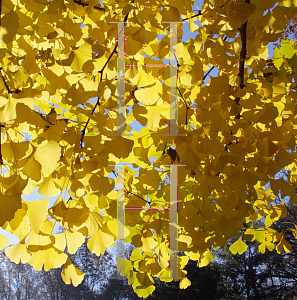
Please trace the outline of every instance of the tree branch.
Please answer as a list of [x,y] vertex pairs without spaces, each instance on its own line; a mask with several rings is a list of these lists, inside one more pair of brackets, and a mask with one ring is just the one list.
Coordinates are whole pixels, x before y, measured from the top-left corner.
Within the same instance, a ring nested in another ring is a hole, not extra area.
[[106,62],[102,68],[99,72],[100,74],[101,72],[101,78],[102,80],[102,76],[103,72],[107,65],[113,55],[114,54],[116,53],[117,45],[117,43],[116,43],[114,48],[112,52],[108,58]]
[[164,155],[167,147],[167,142],[165,142],[165,145],[162,155]]
[[[100,71],[99,70],[100,76],[100,82],[102,82],[103,76],[103,72],[111,58],[116,52],[117,47],[117,43],[116,43],[114,48],[112,52],[104,65]],[[83,140],[86,132],[87,126],[88,126],[90,121],[90,117],[89,117],[82,131],[82,135],[80,141],[80,147],[82,150],[83,146]],[[94,113],[98,105],[100,105],[99,97],[97,97],[97,101],[93,109],[92,108],[91,116]],[[124,26],[126,23],[128,18],[129,12],[125,17],[123,23],[124,21]],[[77,1],[79,0],[74,0]]]
[[2,142],[1,138],[2,132],[1,128],[5,126],[1,124],[0,125],[0,165],[3,165],[2,149]]
[[214,65],[212,68],[208,70],[206,74],[204,76],[202,80],[204,81],[206,78],[211,72],[215,67]]
[[246,34],[247,22],[246,22],[241,26],[240,30],[241,36],[241,45],[240,58],[239,73],[238,75],[240,80],[240,84],[239,85],[240,89],[243,89],[245,85],[244,84],[244,68],[246,56]]
[[188,120],[188,111],[190,107],[184,98],[179,88],[177,87],[178,92],[179,90],[180,96],[181,96],[183,100],[185,105],[186,105],[186,120],[185,124],[186,126],[188,122],[187,118]]
[[150,204],[150,202],[135,194],[125,189],[125,190],[127,193],[132,195]]
[[[141,197],[137,195],[132,192],[131,192],[126,189],[125,188],[125,192],[127,192],[127,193],[135,196],[136,197],[137,197],[142,200],[150,204],[150,202]],[[118,175],[115,171],[114,171],[111,172],[113,173],[116,178]]]
[[[4,69],[1,66],[0,68],[0,74],[4,84],[6,88],[8,93],[11,94],[17,94],[21,92],[21,90],[17,89],[13,91],[13,90],[10,89],[1,71]],[[0,27],[1,25],[1,17],[0,19]],[[0,8],[1,6],[1,1],[0,3]]]
[[[100,74],[101,72],[101,77],[102,79],[102,74],[105,68],[113,55],[114,54],[116,53],[117,45],[117,43],[116,43],[114,48],[112,52],[108,58],[106,62],[102,68],[99,72]],[[125,17],[123,23],[124,21],[124,24],[125,26],[128,18],[129,12]]]
[[202,15],[202,11],[200,10],[199,9],[198,13],[188,18],[182,19],[182,21],[185,21],[196,17]]
[[[244,75],[245,67],[244,69],[247,50],[246,51],[247,43],[246,35],[247,27],[247,22],[249,21],[245,21],[240,28],[241,40],[241,47],[240,56],[239,73],[238,72],[239,79],[239,85],[240,89],[243,89],[245,85],[244,82],[245,80]],[[235,103],[238,104],[239,104],[240,98],[235,98]],[[238,113],[235,118],[235,119],[239,119],[240,117],[240,113]],[[245,0],[245,2],[250,3],[250,0]]]
[[[202,80],[204,81],[206,78],[212,71],[216,66],[213,66],[212,68],[208,70],[206,74],[204,76]],[[226,41],[227,40],[227,36],[226,35],[223,39],[223,41]]]
[[5,79],[1,71],[2,71],[2,68],[0,68],[0,71],[1,77],[3,81],[8,93],[11,94],[13,93],[10,89],[6,81],[5,80]]
[[[83,141],[86,131],[87,128],[90,121],[90,117],[89,117],[82,131],[82,135],[80,141],[80,147],[82,150],[83,146]],[[98,105],[100,105],[99,97],[97,97],[97,100],[95,105],[91,112],[91,114],[92,116],[95,111]],[[101,80],[100,81],[101,83]]]
[[0,25],[1,27],[2,15],[2,0],[0,0]]
[[[84,7],[89,5],[88,3],[84,3],[80,0],[73,0],[74,2],[75,3]],[[105,9],[101,7],[97,6],[93,6],[93,8],[101,11],[105,11]]]

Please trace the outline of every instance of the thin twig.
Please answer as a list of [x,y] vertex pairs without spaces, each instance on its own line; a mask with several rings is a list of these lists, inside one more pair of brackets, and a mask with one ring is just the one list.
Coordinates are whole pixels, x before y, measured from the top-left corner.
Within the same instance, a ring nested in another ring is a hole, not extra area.
[[2,67],[0,70],[1,77],[3,81],[8,93],[11,94],[13,93],[10,89],[1,71],[2,71]]
[[198,13],[188,18],[182,19],[182,21],[185,21],[196,17],[202,15],[202,11],[200,10],[199,9]]
[[[202,80],[204,81],[206,78],[212,71],[216,66],[213,66],[212,68],[208,70],[206,74],[204,76]],[[226,35],[223,39],[223,41],[226,41],[227,37]]]
[[102,75],[105,68],[112,57],[114,53],[115,54],[116,53],[117,45],[117,43],[116,43],[114,48],[112,52],[108,58],[106,62],[102,68],[99,72],[100,74],[101,72],[101,77],[102,79]]
[[[99,72],[100,74],[101,72],[101,77],[102,79],[102,74],[105,68],[113,55],[114,54],[116,53],[117,45],[117,43],[116,43],[114,48],[112,52],[108,58],[106,62],[102,68]],[[129,12],[125,17],[123,23],[124,21],[124,26],[126,23],[128,18]]]
[[[84,3],[80,1],[82,0],[73,0],[74,2],[75,3],[84,7],[90,5],[88,3]],[[101,7],[97,6],[93,6],[93,8],[98,10],[105,11],[105,9]]]
[[222,8],[231,0],[229,0],[227,1],[222,5],[218,7],[220,8]]
[[[103,76],[103,72],[111,58],[116,52],[117,47],[117,43],[116,43],[114,48],[112,52],[106,62],[102,68],[98,73],[100,73],[100,82],[102,82]],[[86,123],[86,124],[83,129],[81,134],[82,134],[80,141],[80,147],[82,150],[83,146],[83,141],[86,131],[88,124],[89,126],[90,118],[92,117],[89,117]],[[91,114],[92,116],[99,104],[100,106],[99,97],[97,97],[97,101],[93,109],[92,110]],[[125,16],[124,21],[124,25],[126,24],[128,17],[129,13]]]
[[[90,121],[90,116],[87,121],[85,126],[84,127],[82,131],[82,135],[80,141],[80,145],[81,149],[83,148],[82,145],[83,145],[83,141],[86,131],[87,128]],[[92,116],[95,111],[98,105],[100,105],[99,97],[97,97],[97,100],[95,105],[91,112],[91,114]]]
[[188,111],[190,108],[189,104],[187,103],[182,94],[179,88],[177,87],[178,92],[179,90],[180,96],[181,96],[183,100],[185,105],[186,105],[186,120],[185,124],[186,126],[188,122],[187,118],[188,120]]
[[139,196],[125,189],[125,193],[126,192],[129,194],[133,195],[138,198],[148,203],[150,203],[150,202]]
[[[1,67],[0,66],[0,71],[1,77],[6,88],[8,93],[11,94],[17,94],[21,92],[19,89],[14,90],[14,91],[10,89],[1,71],[4,69]],[[0,6],[1,8],[1,4]],[[1,21],[1,17],[0,19]]]
[[162,155],[164,155],[167,147],[167,142],[165,142],[165,145]]
[[[127,193],[135,196],[136,197],[137,197],[142,200],[148,203],[150,203],[150,202],[141,197],[137,195],[132,192],[131,192],[126,189],[125,188],[125,192],[127,192]],[[113,170],[112,172],[116,178],[118,175],[114,170]]]
[[182,94],[179,88],[177,86],[177,89],[179,92],[184,102],[188,109],[190,108],[189,104],[187,103]]
[[204,76],[202,80],[204,81],[206,78],[212,71],[215,67],[214,65],[212,68],[208,70],[206,74]]

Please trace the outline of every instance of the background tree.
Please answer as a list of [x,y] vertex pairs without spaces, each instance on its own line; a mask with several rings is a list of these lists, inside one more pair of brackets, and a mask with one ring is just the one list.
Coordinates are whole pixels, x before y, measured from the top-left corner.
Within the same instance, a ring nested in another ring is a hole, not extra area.
[[10,261],[5,255],[4,251],[0,251],[1,262],[0,269],[0,282],[1,280],[0,297],[1,299],[10,300],[30,300],[42,298],[46,296],[46,292],[39,275],[32,267],[27,264],[15,264]]
[[278,43],[274,44],[279,47],[280,47],[281,43],[281,41],[289,39],[291,40],[295,40],[296,42],[297,36],[297,14],[295,14],[295,15],[289,22],[285,27],[283,31],[282,36],[279,38]]
[[[109,278],[116,274],[116,265],[114,259],[111,254],[107,252],[99,257],[89,251],[85,242],[76,253],[71,256],[72,261],[82,269],[86,274],[81,284],[76,287],[65,283],[61,277],[62,267],[58,268],[52,269],[47,272],[43,270],[39,271],[35,271],[29,264],[16,264],[12,262],[5,256],[4,251],[0,251],[1,259],[0,274],[1,286],[0,295],[1,299],[14,300],[44,299],[57,300],[65,299],[69,300],[96,299],[105,299],[106,295],[102,296],[104,292],[109,286]],[[135,296],[132,287],[126,284],[124,289],[114,291],[120,298],[122,291],[129,290],[131,294]]]

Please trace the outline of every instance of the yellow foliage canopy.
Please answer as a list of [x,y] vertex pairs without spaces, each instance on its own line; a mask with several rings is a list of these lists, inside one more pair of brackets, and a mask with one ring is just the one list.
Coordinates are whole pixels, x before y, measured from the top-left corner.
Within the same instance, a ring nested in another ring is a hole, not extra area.
[[[184,267],[189,259],[196,260],[201,268],[214,259],[210,249],[225,246],[229,238],[245,232],[230,248],[231,252],[242,254],[247,247],[243,239],[259,241],[259,251],[290,251],[291,246],[282,234],[270,228],[273,223],[286,215],[285,203],[275,203],[275,196],[290,197],[291,203],[296,203],[297,159],[295,151],[297,130],[296,115],[297,46],[295,42],[284,40],[268,62],[267,45],[278,39],[284,27],[296,11],[296,0],[254,0],[205,0],[201,10],[192,9],[195,0],[142,1],[7,0],[1,2],[0,55],[0,168],[0,227],[19,237],[19,244],[5,248],[6,255],[14,262],[30,263],[36,270],[63,267],[62,278],[68,284],[78,285],[85,275],[70,261],[69,254],[74,254],[86,239],[89,249],[99,256],[120,237],[136,247],[129,261],[119,257],[118,266],[121,274],[127,277],[138,295],[146,298],[154,289],[154,276],[168,282],[173,279],[169,264],[173,250],[183,251],[184,255],[176,260],[179,278],[185,277]],[[170,225],[170,180],[174,180],[171,168],[178,164],[178,222]],[[57,198],[53,205],[43,197],[29,203],[22,200],[22,195],[30,195],[36,188],[42,196]],[[197,36],[185,42],[181,41],[183,30],[180,21],[189,22],[190,30]],[[170,249],[170,226],[176,230],[176,249]],[[253,222],[265,217],[264,228],[254,229]],[[180,280],[180,288],[185,289],[192,283],[186,278]],[[121,136],[116,134],[124,116],[126,124]],[[7,246],[7,238],[0,236],[0,249]],[[126,165],[122,174],[114,166],[121,163]],[[283,168],[287,173],[285,180],[277,175]],[[63,233],[53,231],[56,224],[64,228]],[[124,199],[121,203],[125,216],[121,216],[119,198]],[[117,227],[117,219],[126,225]],[[174,126],[179,134],[172,134]]]

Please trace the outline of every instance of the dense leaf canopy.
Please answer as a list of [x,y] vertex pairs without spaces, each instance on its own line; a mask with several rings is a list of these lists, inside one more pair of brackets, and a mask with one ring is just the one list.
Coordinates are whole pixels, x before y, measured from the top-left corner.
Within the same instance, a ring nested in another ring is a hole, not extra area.
[[[6,255],[14,262],[29,262],[36,270],[56,268],[64,265],[62,276],[66,283],[80,284],[84,275],[71,261],[68,255],[75,253],[88,237],[88,249],[98,255],[103,254],[106,248],[113,245],[118,236],[117,207],[118,192],[116,188],[118,176],[114,166],[120,163],[131,163],[125,169],[125,208],[144,208],[125,210],[125,238],[136,247],[121,274],[127,276],[139,296],[147,297],[154,289],[154,277],[169,277],[169,232],[170,178],[169,165],[183,165],[178,167],[178,251],[183,251],[184,256],[179,256],[179,277],[187,275],[183,269],[189,259],[198,261],[199,266],[206,266],[213,258],[211,248],[225,246],[228,239],[246,230],[246,235],[259,242],[260,251],[276,249],[279,253],[290,250],[291,246],[284,238],[283,233],[270,228],[273,222],[287,215],[284,203],[275,205],[275,195],[290,196],[290,202],[296,203],[297,160],[294,152],[297,129],[295,113],[296,101],[297,47],[293,41],[283,40],[279,49],[275,49],[273,58],[268,60],[268,43],[277,41],[286,25],[296,12],[297,0],[205,0],[201,10],[194,10],[194,0],[138,1],[54,0],[1,0],[0,91],[1,166],[0,227],[19,237],[19,243],[6,249]],[[189,29],[198,35],[194,38],[182,43],[183,24],[177,23],[177,52],[178,136],[167,135],[170,115],[170,69],[163,66],[170,57],[170,22],[189,22]],[[125,22],[125,99],[128,110],[126,121],[126,135],[112,135],[117,131],[118,85],[118,26],[117,22]],[[27,203],[21,195],[30,195],[36,188],[42,196],[57,198],[53,206],[46,197]],[[247,249],[243,236],[229,248],[234,253],[242,253]],[[265,217],[265,228],[253,229],[252,222]],[[275,176],[282,169],[290,170],[288,180]],[[180,281],[180,288],[186,288],[191,282],[186,277]],[[65,232],[56,234],[54,228],[58,224],[65,228]],[[8,243],[2,235],[0,241],[2,249]],[[159,63],[159,67],[148,67]]]

